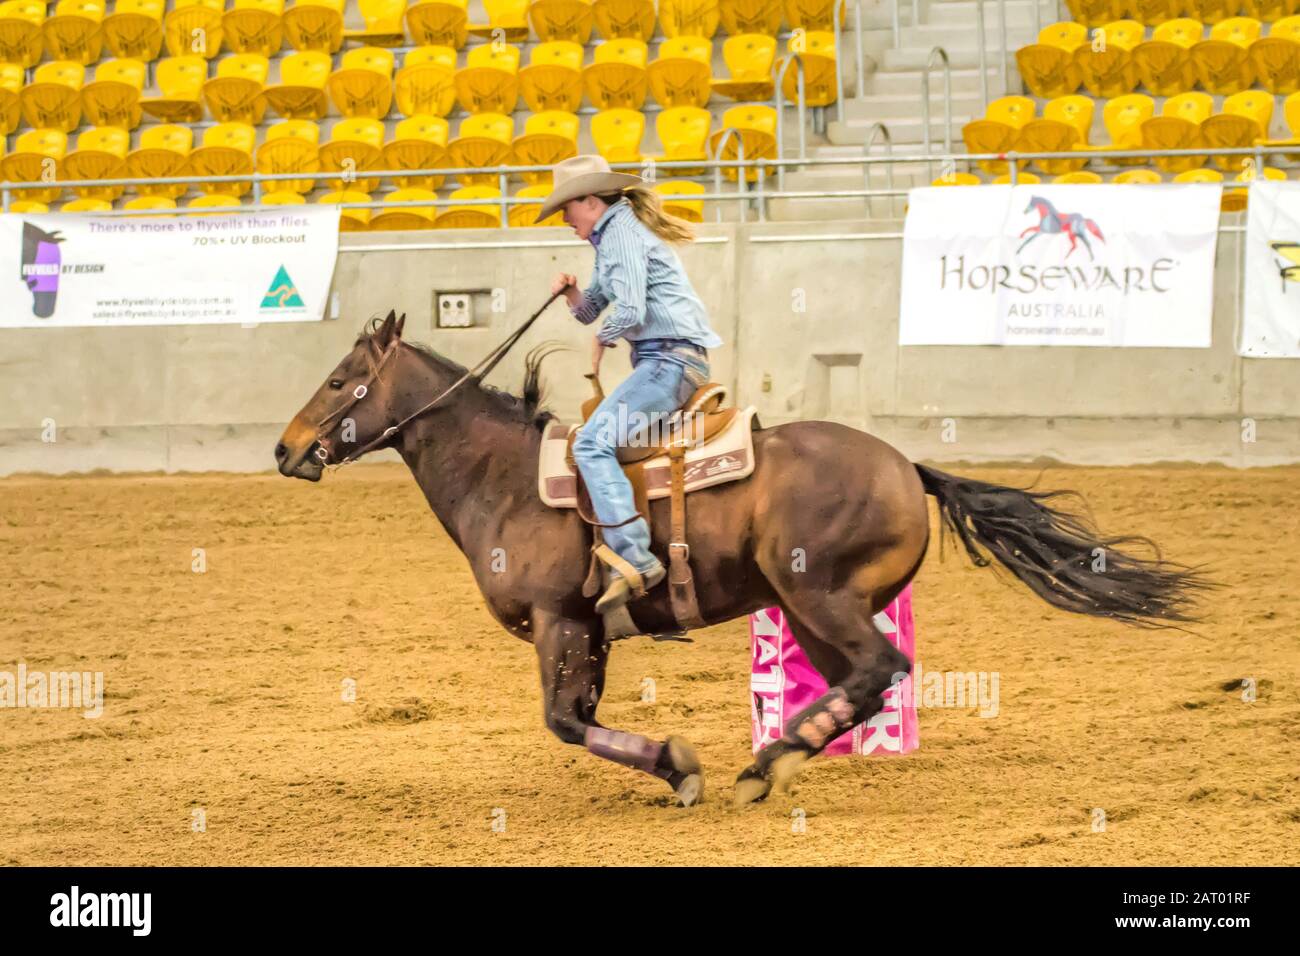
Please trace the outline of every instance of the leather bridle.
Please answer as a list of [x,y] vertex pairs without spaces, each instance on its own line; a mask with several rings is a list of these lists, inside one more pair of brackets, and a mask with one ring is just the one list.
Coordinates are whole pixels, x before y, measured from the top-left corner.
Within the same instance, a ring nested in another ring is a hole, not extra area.
[[[532,315],[475,366],[467,371],[454,383],[424,405],[395,424],[386,427],[380,435],[338,462],[339,467],[354,462],[370,451],[385,443],[412,421],[430,411],[469,380],[486,376],[551,304],[562,294],[563,290],[553,295]],[[370,374],[366,381],[356,386],[350,397],[317,424],[317,431],[315,455],[322,465],[329,464],[331,452],[326,425],[331,431],[335,422],[343,417],[369,394],[374,383],[378,380],[383,369],[401,345],[401,339],[395,337],[372,365]]]

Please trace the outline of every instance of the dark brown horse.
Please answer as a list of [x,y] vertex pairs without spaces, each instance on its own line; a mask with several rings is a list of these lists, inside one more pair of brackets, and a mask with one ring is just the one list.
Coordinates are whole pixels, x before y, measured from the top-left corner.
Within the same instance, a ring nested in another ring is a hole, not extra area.
[[[1118,546],[1139,539],[1102,537],[1081,519],[1050,506],[1057,493],[1032,492],[957,477],[911,462],[887,444],[865,433],[834,423],[807,420],[755,432],[756,468],[749,479],[694,492],[689,498],[690,553],[702,616],[711,625],[780,605],[799,644],[829,684],[830,692],[790,721],[782,738],[763,749],[736,781],[736,802],[752,802],[788,785],[799,765],[843,732],[880,711],[883,693],[912,666],[875,627],[872,619],[913,579],[930,539],[926,494],[936,497],[942,517],[977,564],[988,565],[983,547],[1046,602],[1065,610],[1154,627],[1192,620],[1191,598],[1209,583],[1193,568],[1129,555]],[[563,740],[667,780],[685,804],[699,799],[703,777],[690,745],[675,736],[661,742],[600,726],[596,718],[610,646],[592,600],[581,595],[593,534],[574,511],[546,507],[537,492],[538,453],[547,414],[539,410],[538,355],[529,356],[522,398],[493,389],[445,358],[401,340],[402,320],[391,314],[357,342],[288,426],[274,452],[282,475],[317,481],[326,466],[381,446],[398,450],[447,533],[466,556],[491,613],[509,632],[534,644],[540,662],[546,725]],[[666,588],[658,588],[628,606],[645,634],[675,629]],[[667,563],[668,502],[651,502],[654,552]]]

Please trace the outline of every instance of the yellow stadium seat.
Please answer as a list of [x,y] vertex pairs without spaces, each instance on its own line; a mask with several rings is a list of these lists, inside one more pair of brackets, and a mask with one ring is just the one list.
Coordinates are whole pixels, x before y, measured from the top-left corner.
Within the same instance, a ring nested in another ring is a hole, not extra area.
[[1241,0],[1187,0],[1187,7],[1188,15],[1210,25],[1216,25],[1223,21],[1234,17],[1241,11]]
[[611,108],[600,111],[590,119],[590,132],[598,152],[608,163],[639,163],[643,159],[640,149],[645,127],[645,115],[640,110],[624,108]]
[[280,190],[264,193],[261,198],[261,205],[300,205],[305,204],[306,200],[302,194],[286,190]]
[[[1141,124],[1141,144],[1143,149],[1189,149],[1201,145],[1200,125],[1213,111],[1213,100],[1209,94],[1195,91],[1176,95],[1165,101],[1161,115],[1148,118]],[[1177,157],[1157,157],[1153,160],[1159,168],[1167,172],[1180,173],[1199,168],[1204,164],[1206,157],[1193,155]]]
[[[477,113],[464,118],[459,128],[459,135],[447,145],[446,164],[452,168],[471,168],[500,166],[506,164],[511,152],[514,124],[510,115],[495,113]],[[486,185],[495,187],[498,180],[497,174],[462,174],[456,176],[464,186]]]
[[[513,166],[551,166],[563,160],[577,155],[577,141],[579,130],[579,120],[577,114],[559,110],[549,110],[530,115],[525,119],[524,134],[513,140],[509,164]],[[527,184],[534,185],[551,181],[551,173],[548,169],[543,171],[521,172],[520,176]]]
[[331,68],[331,59],[329,54],[319,51],[300,51],[286,56],[280,60],[280,82],[267,87],[263,94],[271,109],[283,118],[320,120],[326,115],[328,104],[325,89]]
[[1151,26],[1156,26],[1166,21],[1183,15],[1185,7],[1185,0],[1128,0],[1124,5],[1125,13],[1139,23]]
[[[1120,150],[1137,150],[1142,148],[1142,124],[1154,115],[1155,105],[1151,97],[1135,93],[1110,99],[1103,108],[1103,123],[1107,131],[1110,141],[1105,148]],[[1119,165],[1145,165],[1148,160],[1141,158],[1111,158],[1109,162]]]
[[1087,27],[1098,27],[1124,16],[1125,10],[1125,3],[1121,0],[1067,0],[1067,6],[1072,14],[1074,21]]
[[[1030,120],[1021,129],[1014,149],[1023,152],[1061,152],[1075,150],[1086,151],[1088,131],[1091,125],[1093,112],[1093,99],[1079,95],[1067,95],[1053,100],[1045,106],[1043,118]],[[1087,158],[1075,159],[1037,159],[1032,164],[1042,172],[1051,175],[1058,175],[1080,171]]]
[[337,122],[331,131],[330,140],[319,147],[318,154],[321,171],[341,171],[349,174],[342,179],[325,181],[332,190],[357,190],[368,194],[378,188],[379,180],[372,178],[357,180],[356,174],[379,168],[385,131],[382,121],[370,118],[349,118]]
[[[266,130],[266,138],[253,157],[253,166],[264,176],[292,173],[320,173],[320,127],[310,120],[284,120]],[[309,193],[316,188],[316,179],[273,179],[267,188],[292,193]]]
[[[665,152],[655,158],[661,162],[673,162],[707,159],[707,146],[712,124],[712,114],[706,109],[689,106],[679,106],[660,111],[656,119],[656,132]],[[668,175],[677,176],[702,175],[706,170],[702,167],[673,167]]]
[[492,44],[470,47],[466,59],[466,66],[456,72],[454,78],[457,100],[463,109],[471,113],[513,113],[517,102],[519,87],[519,48],[508,44]]
[[[214,125],[204,131],[201,146],[189,153],[186,168],[187,174],[199,176],[235,176],[253,173],[253,149],[256,138],[255,128],[247,123],[229,122]],[[252,183],[245,181],[196,183],[195,187],[203,193],[239,197],[249,191]]]
[[391,51],[380,47],[360,47],[346,52],[342,57],[341,68],[328,77],[327,88],[331,100],[342,116],[349,117],[381,119],[387,115],[392,105],[394,56]]
[[590,0],[531,0],[527,8],[527,16],[535,32],[542,42],[567,41],[583,46],[589,42],[594,22],[593,9]]
[[983,184],[977,175],[966,172],[953,172],[942,175],[931,182],[931,186],[947,187],[952,186],[977,186]]
[[49,208],[46,203],[29,200],[16,200],[10,203],[8,212],[12,214],[49,214]]
[[657,15],[653,0],[593,0],[592,9],[598,31],[607,41],[617,39],[638,39],[648,44],[654,33]]
[[527,18],[528,0],[480,0],[488,18],[488,22],[484,24],[468,24],[468,32],[485,39],[493,39],[499,35],[497,31],[504,31],[504,39],[510,43],[522,43],[528,39],[529,29]]
[[[269,128],[264,141],[256,150],[255,167],[257,172],[264,175],[302,173],[317,173],[320,169],[318,152],[320,132],[316,123],[309,120],[286,120]],[[311,179],[296,180],[276,180],[267,186],[275,190],[305,193],[312,192],[318,182]]]
[[[387,170],[424,170],[446,165],[445,158],[450,126],[445,118],[431,115],[414,115],[397,123],[393,139],[384,145],[380,164]],[[397,188],[422,188],[436,190],[444,184],[445,176],[394,176],[393,181]]]
[[[1036,105],[1031,98],[1020,96],[1008,96],[992,101],[987,107],[985,117],[966,124],[962,131],[963,139],[969,153],[1004,153],[1014,148],[1021,128],[1035,117]],[[1009,164],[1003,160],[979,160],[978,165],[987,172],[994,174],[1006,173]],[[1023,168],[1025,164],[1021,162],[1019,166]]]
[[[497,228],[502,225],[500,208],[487,205],[462,205],[446,207],[437,213],[435,224],[437,228]],[[479,185],[461,188],[454,191],[448,199],[465,203],[471,200],[488,200],[500,198],[500,192],[496,187]]]
[[165,15],[163,28],[165,42],[169,54],[173,57],[196,55],[211,60],[219,54],[223,40],[222,23],[222,7],[225,0],[176,0],[173,9]]
[[1211,30],[1210,37],[1195,44],[1190,51],[1193,69],[1201,86],[1211,94],[1229,95],[1248,88],[1254,83],[1254,77],[1249,55],[1249,47],[1260,35],[1260,21],[1241,17],[1231,17],[1215,24]]
[[[381,208],[372,212],[369,227],[371,231],[393,231],[427,229],[433,228],[437,215],[437,207],[430,205],[397,207],[391,209]],[[423,201],[433,202],[437,200],[437,194],[430,190],[418,188],[397,189],[383,198],[384,204]]]
[[718,0],[659,0],[659,14],[660,26],[664,36],[670,38],[687,36],[692,37],[712,38],[716,31],[719,23]]
[[[6,136],[16,129],[21,118],[21,111],[19,94],[24,83],[24,68],[20,63],[0,63],[0,137]],[[0,143],[0,152],[4,151]]]
[[467,0],[425,0],[406,7],[404,18],[408,32],[416,44],[422,46],[449,46],[457,51],[466,44],[468,33]]
[[344,30],[344,39],[356,41],[365,46],[388,47],[404,46],[406,42],[403,26],[403,16],[406,6],[405,0],[359,0],[358,9],[366,25],[362,30]]
[[295,50],[334,53],[342,46],[344,17],[344,0],[296,0],[295,4],[283,13],[281,21],[284,37]]
[[1122,171],[1113,178],[1112,182],[1118,184],[1141,184],[1145,185],[1162,183],[1163,179],[1159,172],[1146,168],[1136,168]]
[[663,198],[663,208],[666,213],[689,222],[696,223],[703,222],[703,200],[689,197],[703,195],[708,191],[703,184],[685,180],[669,180],[655,185],[653,189]]
[[1296,6],[1293,0],[1242,0],[1240,9],[1241,15],[1271,23],[1296,12]]
[[[368,208],[345,208],[340,210],[340,231],[346,232],[367,231],[372,210]],[[317,204],[340,204],[365,203],[370,201],[370,197],[366,194],[351,190],[330,192],[320,197]]]
[[162,19],[165,5],[163,0],[116,0],[113,13],[105,17],[102,24],[103,40],[115,57],[151,62],[159,56],[163,40]]
[[151,195],[141,195],[125,201],[121,206],[122,210],[137,211],[160,211],[175,210],[177,206],[175,200],[170,197]]
[[30,69],[40,62],[44,52],[43,37],[41,27],[45,19],[47,5],[41,0],[5,0],[0,6],[0,62],[16,63]]
[[1141,24],[1131,20],[1120,20],[1097,28],[1101,42],[1095,44],[1085,43],[1074,50],[1072,57],[1083,85],[1093,97],[1110,98],[1132,92],[1138,81],[1138,72],[1132,57],[1132,50],[1142,40],[1143,29]]
[[80,198],[64,204],[59,211],[66,213],[98,213],[111,211],[113,207],[112,202],[104,199],[96,198]]
[[1178,173],[1173,179],[1173,183],[1222,183],[1224,178],[1222,173],[1215,169],[1203,168],[1195,168]]
[[1253,164],[1238,173],[1232,182],[1247,184],[1248,187],[1235,187],[1225,189],[1221,196],[1221,209],[1225,212],[1236,212],[1244,210],[1247,206],[1249,192],[1248,185],[1257,179],[1263,179],[1277,181],[1286,181],[1286,175],[1283,170],[1272,167],[1265,167],[1261,170],[1257,170]]
[[1035,96],[1047,98],[1074,93],[1082,80],[1074,56],[1076,50],[1086,45],[1087,31],[1080,23],[1062,22],[1044,27],[1035,43],[1016,50],[1016,62],[1025,84]]
[[734,37],[745,34],[762,34],[775,38],[780,29],[784,11],[781,0],[720,0],[718,12],[722,26],[729,36]]
[[593,62],[582,70],[583,83],[588,100],[600,110],[621,108],[639,110],[643,105],[649,89],[646,43],[642,39],[625,37],[610,40],[596,47],[593,56]]
[[[58,165],[67,151],[67,133],[58,129],[31,129],[18,135],[14,149],[0,160],[0,175],[4,180],[15,183],[56,182]],[[62,195],[63,187],[56,185],[35,189],[14,191],[14,195],[28,201],[47,204],[55,201]]]
[[[64,180],[94,180],[123,178],[125,174],[125,159],[128,153],[130,135],[125,129],[111,126],[90,128],[78,136],[75,150],[65,155],[59,165],[59,177]],[[81,198],[106,200],[110,202],[121,196],[124,191],[123,186],[74,187],[74,192]]]
[[1170,96],[1189,91],[1196,81],[1190,53],[1192,47],[1200,41],[1203,30],[1201,22],[1188,18],[1175,18],[1155,26],[1151,39],[1138,44],[1132,51],[1132,61],[1142,84],[1152,95]]
[[1249,48],[1249,58],[1252,72],[1258,83],[1271,93],[1278,95],[1288,95],[1300,88],[1300,16],[1291,16],[1279,20],[1272,25],[1268,36],[1256,39]]
[[281,20],[286,0],[234,0],[233,7],[222,15],[222,27],[225,44],[235,53],[259,54],[263,56],[270,57],[278,53],[283,43],[283,31]]
[[[1221,112],[1206,118],[1200,123],[1200,138],[1205,146],[1213,148],[1243,148],[1253,146],[1256,141],[1268,135],[1274,106],[1273,95],[1260,90],[1246,90],[1225,98]],[[1219,169],[1227,171],[1241,171],[1251,159],[1247,156],[1213,156],[1212,161]]]
[[[511,228],[525,228],[549,226],[563,226],[562,212],[557,211],[541,223],[536,221],[536,216],[539,211],[539,204],[522,204],[509,206],[507,217]],[[552,188],[550,183],[526,186],[515,192],[514,199],[532,198],[543,200],[548,196]]]
[[103,38],[101,30],[105,7],[104,0],[58,0],[53,15],[48,17],[41,26],[45,48],[51,59],[75,62],[85,66],[98,60],[102,46]]
[[[1260,138],[1258,145],[1273,146],[1300,146],[1300,92],[1289,94],[1283,101],[1283,115],[1288,127],[1290,136],[1278,139]],[[1285,154],[1290,161],[1295,162],[1300,161],[1300,154]],[[1277,154],[1271,154],[1269,158],[1276,159]]]
[[118,126],[129,131],[138,126],[142,117],[140,102],[146,75],[145,63],[136,59],[124,58],[101,62],[96,68],[93,81],[83,86],[81,93],[82,112],[93,126]]
[[[771,99],[774,94],[773,68],[775,59],[776,41],[774,36],[758,33],[748,33],[729,36],[723,45],[723,57],[730,74],[729,78],[712,78],[711,87],[714,92],[738,102],[763,101]],[[788,76],[794,78],[793,66]],[[773,5],[779,11],[779,6]]]
[[219,193],[200,194],[186,202],[186,208],[195,209],[230,209],[242,206],[242,202],[237,196]]
[[202,118],[201,91],[207,75],[207,61],[200,55],[166,57],[159,61],[156,70],[156,79],[160,92],[159,97],[141,97],[140,104],[144,111],[168,123],[194,123]]
[[529,65],[518,72],[521,93],[530,110],[537,112],[552,110],[575,112],[581,105],[583,89],[582,67],[583,49],[578,43],[567,40],[544,41],[532,48]]
[[[127,155],[125,176],[138,179],[150,179],[176,177],[185,174],[189,154],[193,144],[193,131],[190,127],[174,124],[150,126],[141,132],[138,147]],[[142,184],[135,187],[140,196],[151,196],[175,199],[189,190],[186,184]]]
[[[808,31],[791,38],[786,55],[798,55],[803,62],[804,70],[805,104],[809,106],[825,106],[835,102],[838,94],[836,80],[836,65],[833,34],[825,31]],[[798,84],[797,67],[792,66],[785,71],[782,84],[782,91],[786,101],[795,102],[798,97]],[[776,61],[776,71],[780,73],[785,57]]]
[[[834,29],[833,18],[835,0],[785,0],[785,17],[791,28],[801,28],[805,30],[830,31]],[[842,32],[845,25],[848,4],[840,14],[840,26]]]
[[1102,176],[1094,172],[1086,170],[1078,170],[1054,176],[1052,182],[1058,184],[1099,184],[1103,182]]
[[[1018,171],[1016,182],[1019,185],[1035,185],[1041,183],[1041,178],[1035,174],[1025,171]],[[993,185],[1011,184],[1011,178],[1009,173],[1005,173],[991,180]]]
[[680,36],[663,41],[659,47],[659,55],[647,68],[650,90],[656,101],[663,107],[683,105],[706,106],[711,92],[711,66],[712,54],[710,41],[702,37]]
[[227,55],[217,62],[216,76],[206,81],[202,88],[202,95],[213,118],[219,122],[240,122],[258,125],[262,120],[267,105],[263,93],[269,73],[269,63],[266,57],[257,53]]
[[33,82],[24,87],[19,95],[22,114],[27,123],[34,128],[51,128],[69,132],[75,130],[80,123],[81,111],[80,94],[84,79],[85,67],[77,61],[54,61],[45,63],[36,68]]
[[[774,107],[756,104],[729,107],[722,115],[722,127],[711,134],[709,141],[709,153],[713,158],[721,160],[735,160],[741,158],[740,151],[743,146],[743,160],[776,159],[776,136],[777,116]],[[756,167],[746,167],[744,171],[746,182],[758,181],[758,171]],[[737,167],[724,167],[722,171],[725,177],[733,181],[738,179]],[[736,130],[734,134],[728,135],[726,130]]]
[[428,115],[446,117],[455,105],[455,82],[456,50],[449,46],[419,46],[406,54],[403,65],[395,77],[395,96],[398,108],[405,116]]

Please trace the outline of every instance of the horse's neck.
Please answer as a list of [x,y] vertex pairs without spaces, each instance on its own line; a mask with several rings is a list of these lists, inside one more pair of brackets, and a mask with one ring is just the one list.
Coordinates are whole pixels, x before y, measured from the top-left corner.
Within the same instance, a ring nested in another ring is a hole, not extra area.
[[[474,548],[474,529],[485,530],[484,515],[507,499],[527,500],[528,485],[534,484],[541,435],[536,428],[505,415],[473,382],[468,382],[447,398],[446,404],[413,421],[404,431],[398,448],[437,517],[457,546],[467,553]],[[411,402],[416,408],[436,392],[432,385]]]

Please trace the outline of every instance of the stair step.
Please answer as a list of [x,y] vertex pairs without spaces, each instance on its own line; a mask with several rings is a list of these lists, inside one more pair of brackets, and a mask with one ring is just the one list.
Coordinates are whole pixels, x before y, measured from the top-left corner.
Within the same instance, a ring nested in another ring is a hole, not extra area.
[[[847,118],[843,121],[833,120],[828,123],[827,135],[831,144],[863,144],[872,125],[872,120]],[[891,121],[886,124],[893,144],[917,144],[923,142],[923,123],[918,117]],[[943,152],[944,123],[941,111],[931,118],[930,130],[932,152]],[[960,129],[972,118],[968,115],[954,115],[952,126],[952,143],[955,151],[960,151],[962,147]]]

